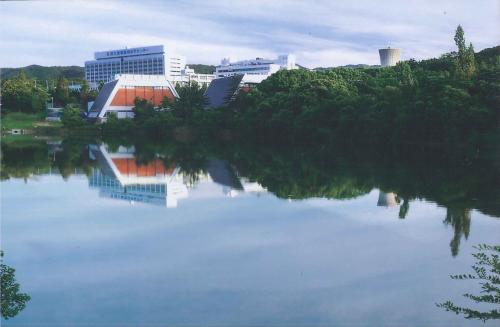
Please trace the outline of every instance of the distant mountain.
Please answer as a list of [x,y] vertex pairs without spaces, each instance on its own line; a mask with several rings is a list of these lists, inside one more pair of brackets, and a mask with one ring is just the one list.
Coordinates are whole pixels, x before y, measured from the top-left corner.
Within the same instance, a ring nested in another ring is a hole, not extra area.
[[[49,66],[31,65],[26,67],[14,68],[0,68],[0,79],[9,79],[15,77],[22,71],[29,79],[46,80],[56,79],[61,75],[70,80],[84,80],[84,67],[76,66]],[[215,72],[215,66],[211,65],[195,64],[190,64],[189,67],[194,69],[195,73],[211,74]]]
[[25,66],[27,67],[15,68],[0,68],[0,75],[1,79],[9,79],[17,76],[22,70],[28,78],[40,80],[48,80],[55,79],[62,75],[66,78],[71,80],[80,79],[84,79],[84,68],[79,66],[51,66],[51,67],[36,65]]
[[359,64],[350,64],[348,65],[339,66],[331,67],[317,67],[312,69],[312,70],[317,71],[322,71],[334,68],[351,68],[355,69],[366,68],[375,68],[380,67],[379,65],[375,65]]
[[492,62],[490,63],[496,62],[499,60],[500,52],[500,45],[498,46],[493,47],[489,48],[486,48],[480,51],[475,54],[476,60],[479,62]]

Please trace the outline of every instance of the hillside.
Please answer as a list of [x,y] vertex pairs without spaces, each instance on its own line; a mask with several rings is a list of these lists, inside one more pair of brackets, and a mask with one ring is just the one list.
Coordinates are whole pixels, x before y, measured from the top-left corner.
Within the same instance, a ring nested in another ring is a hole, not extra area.
[[380,65],[376,65],[358,64],[348,64],[350,65],[346,65],[331,67],[318,67],[311,69],[314,71],[322,71],[329,70],[335,68],[349,68],[356,69],[375,68],[380,67]]
[[0,68],[0,75],[1,79],[9,79],[18,75],[22,70],[29,79],[45,80],[55,79],[62,75],[68,79],[74,80],[77,79],[84,79],[84,68],[77,66],[51,66],[51,67],[36,65],[25,66],[27,67],[15,68]]
[[[56,79],[61,75],[70,80],[84,79],[84,67],[76,66],[49,66],[31,65],[26,67],[14,68],[0,68],[0,79],[8,79],[16,77],[22,70],[29,79],[46,80]],[[212,74],[215,70],[215,66],[211,65],[195,64],[189,64],[188,66],[194,69],[195,73]]]

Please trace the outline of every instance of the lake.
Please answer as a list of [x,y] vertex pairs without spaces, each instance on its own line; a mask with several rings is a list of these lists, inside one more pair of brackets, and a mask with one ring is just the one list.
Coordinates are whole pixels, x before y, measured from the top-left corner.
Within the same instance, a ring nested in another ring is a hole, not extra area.
[[1,323],[7,326],[480,326],[498,326],[498,320],[465,319],[464,315],[446,311],[437,305],[450,300],[457,306],[485,312],[498,308],[498,304],[477,303],[462,295],[466,293],[481,294],[480,280],[454,279],[449,275],[473,274],[479,244],[500,245],[500,166],[497,153],[456,152],[407,146],[402,149],[362,149],[354,147],[333,147],[239,146],[223,144],[150,144],[146,142],[51,140],[24,140],[2,144],[2,178],[1,187],[2,245],[4,264],[14,268],[20,290],[31,297],[24,309]]

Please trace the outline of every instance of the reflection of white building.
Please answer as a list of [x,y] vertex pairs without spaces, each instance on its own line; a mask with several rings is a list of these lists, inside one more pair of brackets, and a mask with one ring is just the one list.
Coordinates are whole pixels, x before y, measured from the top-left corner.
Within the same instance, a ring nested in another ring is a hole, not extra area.
[[92,146],[90,150],[91,158],[98,160],[101,169],[95,169],[92,174],[90,181],[90,186],[99,187],[101,196],[105,197],[121,199],[132,201],[161,204],[170,207],[176,207],[179,199],[186,198],[188,194],[188,190],[183,181],[183,176],[178,173],[179,169],[175,166],[169,167],[165,167],[163,162],[159,158],[144,164],[136,164],[135,148],[127,148],[120,146],[116,152],[109,153],[105,145],[100,146]]
[[[100,197],[125,200],[132,202],[139,202],[162,205],[170,208],[177,207],[178,201],[187,198],[194,185],[191,184],[192,179],[182,173],[180,168],[173,165],[166,167],[162,159],[155,159],[142,164],[137,163],[134,146],[129,148],[121,146],[115,151],[111,152],[106,145],[92,145],[89,150],[90,158],[99,162],[99,168],[94,169],[89,179],[89,186],[99,189]],[[196,185],[203,184],[219,185],[216,189],[211,188],[211,192],[222,187],[222,193],[228,197],[233,197],[244,191],[254,192],[262,192],[266,191],[257,183],[241,182],[227,161],[213,159],[208,161],[206,168],[207,174],[199,173],[196,177]]]
[[377,204],[377,206],[381,206],[388,207],[396,206],[398,203],[396,198],[396,194],[391,192],[387,193],[380,191],[379,192],[379,196]]

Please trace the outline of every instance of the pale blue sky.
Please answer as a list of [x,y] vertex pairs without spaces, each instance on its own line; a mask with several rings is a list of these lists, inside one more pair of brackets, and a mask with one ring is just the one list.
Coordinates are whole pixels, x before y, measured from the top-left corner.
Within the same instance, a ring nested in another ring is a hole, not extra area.
[[370,0],[352,1],[291,1],[285,0],[263,1],[203,1],[187,0],[183,1],[74,1],[0,2],[0,67],[17,67],[31,64],[50,65],[83,65],[84,61],[92,58],[94,51],[123,47],[165,44],[172,50],[187,57],[188,63],[216,64],[225,56],[242,59],[259,56],[271,57],[281,53],[294,53],[298,63],[310,67],[364,63],[377,64],[379,59],[377,49],[388,45],[403,48],[403,59],[415,58],[420,59],[434,57],[454,49],[453,36],[456,25],[463,24],[467,40],[473,42],[477,50],[500,44],[500,12],[498,0],[471,1],[467,0],[374,1]]

